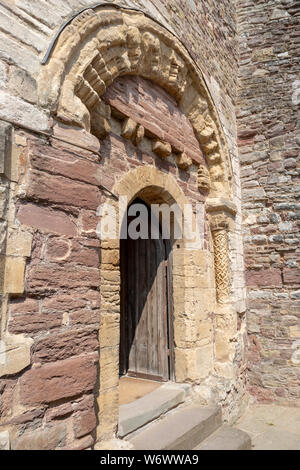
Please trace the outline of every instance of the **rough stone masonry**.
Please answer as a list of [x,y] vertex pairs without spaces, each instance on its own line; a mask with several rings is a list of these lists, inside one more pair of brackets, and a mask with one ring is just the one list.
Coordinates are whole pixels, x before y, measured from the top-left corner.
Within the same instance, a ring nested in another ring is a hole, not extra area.
[[[57,30],[81,9],[95,4],[93,0],[16,1],[0,0],[0,252],[1,271],[0,390],[0,449],[87,449],[104,446],[117,436],[118,410],[120,297],[119,240],[101,243],[96,234],[98,205],[115,202],[112,194],[142,197],[148,202],[202,203],[206,210],[204,250],[187,250],[185,242],[178,243],[174,255],[174,291],[175,381],[192,383],[195,398],[205,404],[221,404],[225,420],[233,422],[250,400],[298,405],[300,397],[299,254],[299,114],[300,92],[299,61],[299,3],[293,0],[121,1],[79,14],[56,40],[45,65],[41,63]],[[113,8],[115,3],[126,9]]]

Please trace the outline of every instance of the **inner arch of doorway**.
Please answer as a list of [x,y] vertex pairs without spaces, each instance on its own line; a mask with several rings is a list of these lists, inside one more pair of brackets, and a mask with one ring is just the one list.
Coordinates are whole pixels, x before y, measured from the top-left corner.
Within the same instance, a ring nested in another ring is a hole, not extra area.
[[[120,288],[121,284],[120,261],[120,239],[115,239],[101,240],[101,263],[100,267],[101,283],[101,299],[99,339],[100,350],[98,410],[99,414],[97,436],[97,441],[111,439],[117,428],[119,407],[118,402],[119,374],[120,317]],[[150,205],[155,203],[172,205],[176,202],[183,211],[185,206],[189,202],[174,177],[151,166],[142,166],[128,173],[114,185],[113,192],[120,197],[126,198],[127,204],[126,209],[136,198],[140,198]],[[179,288],[182,292],[185,286],[185,279],[183,273],[184,260],[188,243],[184,238],[180,240],[174,240],[173,267],[173,296]],[[176,334],[176,328],[174,328],[175,382],[182,382],[189,379],[190,373],[186,369],[186,378],[182,374],[182,370],[178,370],[178,366],[182,361],[176,357],[178,353]],[[178,312],[174,304],[173,319],[174,325],[176,324]],[[106,204],[113,204],[118,214],[118,202],[110,199]],[[100,425],[104,422],[110,423],[110,427],[105,429]]]

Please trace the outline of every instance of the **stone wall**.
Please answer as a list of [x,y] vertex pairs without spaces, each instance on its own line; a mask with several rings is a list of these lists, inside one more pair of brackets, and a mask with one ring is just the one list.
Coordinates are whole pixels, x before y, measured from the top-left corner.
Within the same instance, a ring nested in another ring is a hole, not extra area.
[[[88,448],[93,444],[98,423],[97,437],[110,438],[116,430],[117,413],[107,415],[108,406],[118,407],[117,384],[114,380],[118,345],[114,343],[108,346],[110,339],[118,334],[113,314],[99,318],[100,301],[110,303],[114,313],[114,294],[109,301],[105,288],[99,293],[100,282],[118,290],[117,258],[114,249],[102,251],[102,266],[110,265],[104,279],[100,279],[101,273],[98,268],[100,247],[95,234],[95,210],[108,196],[102,185],[113,191],[120,178],[139,166],[151,167],[172,176],[189,201],[204,201],[198,190],[196,171],[192,166],[190,172],[179,168],[182,163],[175,154],[165,161],[152,152],[152,144],[146,135],[137,151],[136,135],[125,133],[119,116],[112,116],[112,134],[101,143],[85,131],[55,123],[50,116],[50,109],[43,108],[38,101],[37,80],[42,67],[40,63],[55,32],[78,8],[94,4],[91,0],[73,1],[2,1],[0,7],[0,118],[16,122],[14,126],[5,123],[1,126],[0,147],[4,156],[1,227],[3,236],[2,263],[6,255],[2,286],[1,371],[1,396],[3,439],[9,429],[12,448]],[[246,338],[244,269],[241,233],[241,201],[235,119],[237,60],[234,1],[184,2],[142,0],[123,4],[140,8],[157,19],[181,38],[202,71],[220,118],[230,158],[228,166],[232,167],[231,198],[237,209],[236,221],[228,230],[230,261],[230,294],[232,308],[224,309],[206,305],[207,300],[203,292],[203,304],[206,316],[195,319],[195,299],[191,297],[185,314],[191,321],[178,326],[178,338],[191,335],[191,359],[182,347],[180,380],[192,381],[204,403],[222,403],[225,419],[231,420],[238,415],[245,400],[245,342]],[[194,278],[203,285],[209,281],[214,304],[212,244],[207,237],[206,258],[193,256],[180,260],[191,288],[195,289]],[[142,115],[144,128],[149,127],[149,116],[167,116],[163,105],[170,97],[158,87],[156,108],[145,106]],[[188,154],[201,153],[189,123],[172,102],[174,111],[183,129],[187,129]],[[179,132],[167,127],[163,136],[172,151]],[[129,91],[137,87],[149,106],[149,97],[142,82],[129,86]],[[100,322],[110,334],[109,340],[104,335],[100,346],[97,337]],[[135,121],[141,110],[126,104],[127,113]],[[106,99],[119,109],[121,102],[108,92]],[[100,388],[103,393],[98,404],[92,399],[99,393],[99,345],[100,349]],[[54,138],[44,136],[43,131],[54,133]],[[22,130],[22,126],[29,126],[34,132]],[[209,263],[209,273],[204,270]],[[96,414],[102,422],[97,423]]]
[[243,193],[243,213],[244,241],[248,297],[249,369],[249,390],[258,401],[277,401],[283,403],[300,403],[300,334],[299,313],[300,309],[299,230],[300,205],[297,201],[299,189],[299,147],[300,141],[299,118],[300,89],[299,74],[300,33],[299,24],[299,1],[264,1],[238,0],[239,41],[240,45],[239,96],[237,108],[239,147]]

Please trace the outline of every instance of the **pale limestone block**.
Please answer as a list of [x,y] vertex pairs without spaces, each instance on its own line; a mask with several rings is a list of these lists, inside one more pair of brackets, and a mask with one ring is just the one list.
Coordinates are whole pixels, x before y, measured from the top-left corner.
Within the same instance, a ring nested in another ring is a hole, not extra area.
[[33,238],[32,234],[27,231],[21,231],[9,229],[7,237],[7,247],[6,252],[7,256],[28,257],[31,255],[32,238]]
[[[100,339],[100,348],[111,347],[118,346],[120,337],[120,315],[112,313],[104,313],[101,315],[99,335]],[[110,291],[111,294],[111,288]]]
[[2,431],[4,432],[0,432],[0,450],[10,450],[10,439],[9,432],[7,431]]
[[94,450],[132,450],[134,447],[130,442],[122,439],[110,439],[112,440],[100,441],[94,445]]
[[186,349],[175,348],[175,371],[176,381],[180,383],[182,382],[191,381],[193,382],[196,378],[195,370],[196,368],[196,353],[195,349],[188,350]]
[[295,326],[290,326],[290,336],[293,338],[300,338],[300,325],[293,325]]
[[233,349],[232,343],[230,343],[229,338],[223,331],[217,331],[215,335],[215,350],[216,360],[219,362],[226,362],[230,361],[232,357]]
[[24,281],[25,263],[25,259],[21,257],[13,257],[9,256],[11,257],[6,257],[4,279],[4,285],[3,289],[4,293],[19,294],[23,293],[24,289]]
[[7,34],[0,32],[0,40],[1,46],[0,57],[6,60],[11,63],[15,64],[22,68],[26,70],[31,74],[35,73],[39,70],[40,64],[39,58],[37,53],[32,52],[24,45],[15,40],[11,39]]
[[21,42],[26,44],[34,49],[40,53],[46,49],[47,44],[44,38],[41,34],[35,32],[20,22],[18,20],[15,16],[11,15],[8,11],[6,12],[0,10],[0,21],[2,29],[17,39]]
[[33,341],[31,338],[26,338],[19,335],[11,335],[6,337],[0,341],[0,377],[6,375],[10,375],[18,373],[29,365],[31,361],[30,349]]
[[213,368],[213,345],[209,344],[199,348],[195,351],[196,355],[196,367],[195,374],[197,379],[203,379],[209,375],[212,372]]
[[224,363],[216,362],[214,368],[217,375],[224,378],[234,380],[236,377],[236,372],[235,368],[232,363],[226,362]]
[[99,412],[98,413],[99,424],[96,430],[97,437],[97,441],[102,440],[107,440],[112,438],[115,434],[118,422],[119,408],[119,393],[118,386],[109,390],[100,393],[97,399]]
[[15,144],[18,145],[25,147],[26,147],[27,143],[27,138],[24,136],[19,134],[15,134],[14,137]]
[[49,127],[49,118],[46,112],[41,111],[35,106],[31,104],[26,102],[19,98],[11,95],[4,91],[0,91],[0,118],[4,118],[11,121],[25,126],[30,125],[30,127],[38,131],[47,131]]
[[[100,350],[100,390],[101,392],[114,387],[118,386],[119,376],[119,347],[110,348],[105,348]],[[103,311],[107,310],[108,311],[114,311],[114,309],[109,309],[109,306],[106,310],[104,305],[103,307]]]

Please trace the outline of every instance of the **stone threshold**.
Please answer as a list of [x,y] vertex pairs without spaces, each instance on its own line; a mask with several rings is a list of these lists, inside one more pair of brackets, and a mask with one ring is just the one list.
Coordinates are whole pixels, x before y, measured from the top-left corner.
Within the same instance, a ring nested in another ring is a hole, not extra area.
[[184,402],[190,393],[191,386],[187,384],[178,384],[169,382],[162,385],[158,388],[144,396],[130,403],[122,405],[119,408],[118,438],[123,438],[149,423],[160,417],[169,411],[175,408]]

